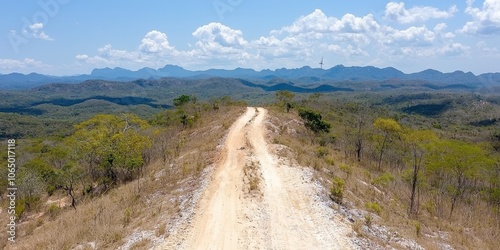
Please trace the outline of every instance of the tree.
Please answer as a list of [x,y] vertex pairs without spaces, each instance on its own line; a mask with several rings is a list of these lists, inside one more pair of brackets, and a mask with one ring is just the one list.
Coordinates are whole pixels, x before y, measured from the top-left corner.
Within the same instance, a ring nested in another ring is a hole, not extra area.
[[173,100],[173,103],[175,107],[179,107],[183,106],[191,101],[191,96],[185,95],[181,95]]
[[394,120],[390,118],[386,119],[382,118],[377,118],[374,123],[374,126],[381,131],[382,135],[381,134],[381,139],[379,151],[380,151],[378,159],[378,169],[381,170],[381,165],[384,152],[386,149],[387,143],[391,140],[393,136],[398,135],[401,131],[401,126]]
[[322,95],[321,93],[313,93],[309,95],[308,100],[309,102],[313,102],[313,103],[318,101]]
[[45,188],[45,184],[43,180],[40,175],[40,169],[51,168],[45,162],[38,158],[33,160],[32,160],[21,166],[20,166],[17,178],[19,179],[16,183],[18,186],[18,191],[19,195],[18,198],[21,201],[23,209],[25,208],[29,210],[34,207],[32,206],[37,203],[42,193]]
[[142,154],[143,150],[151,145],[151,139],[142,133],[149,125],[143,120],[132,114],[114,115],[106,115],[100,114],[75,126],[75,134],[69,138],[68,145],[73,145],[75,153],[75,158],[88,169],[90,175],[94,181],[99,180],[102,184],[107,185],[115,183],[118,179],[119,170],[126,173],[122,180],[128,180],[132,173],[139,169],[144,163]]
[[329,133],[331,126],[332,125],[323,120],[321,114],[318,113],[314,111],[306,109],[299,109],[299,116],[304,120],[304,124],[307,129],[308,127],[309,134],[309,138],[310,136],[311,143],[314,143],[314,140],[317,135],[324,133]]
[[436,135],[432,131],[428,130],[413,130],[407,127],[402,134],[403,140],[408,147],[409,151],[409,162],[412,167],[412,171],[410,180],[411,186],[410,203],[409,214],[412,216],[416,216],[418,213],[418,206],[417,189],[420,183],[420,178],[421,172],[425,165],[424,162],[424,157],[427,152],[425,148],[428,144],[437,140]]
[[328,133],[330,132],[331,124],[323,120],[321,114],[318,113],[314,111],[305,109],[300,109],[299,112],[299,116],[304,120],[305,124],[305,126],[316,134],[323,133]]
[[69,164],[65,164],[62,168],[57,171],[59,179],[60,184],[63,190],[65,190],[68,195],[71,199],[71,205],[76,211],[76,201],[75,192],[74,194],[76,184],[79,179],[83,178],[84,173],[83,169],[76,165],[71,163],[67,163]]
[[287,114],[292,107],[293,107],[292,102],[292,101],[295,96],[295,94],[290,91],[286,90],[280,90],[275,93],[275,96],[280,106],[286,107],[285,108],[287,112]]
[[451,200],[450,219],[458,201],[464,197],[468,189],[474,184],[478,177],[481,169],[487,169],[494,163],[493,159],[489,157],[488,152],[480,146],[457,140],[442,140],[431,144],[428,148],[430,153],[427,161],[427,165],[432,174],[441,174],[446,177],[437,181],[447,181],[446,191],[451,194]]

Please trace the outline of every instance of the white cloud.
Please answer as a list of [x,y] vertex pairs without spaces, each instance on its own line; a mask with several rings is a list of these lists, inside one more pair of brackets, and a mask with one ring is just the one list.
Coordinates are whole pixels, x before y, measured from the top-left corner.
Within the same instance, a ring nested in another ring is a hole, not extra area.
[[80,55],[76,55],[75,58],[76,59],[78,63],[82,63],[99,66],[110,65],[111,65],[112,62],[98,56],[91,56],[84,54],[78,54]]
[[118,50],[113,48],[112,45],[108,44],[103,47],[98,49],[99,55],[100,57],[111,60],[137,60],[138,58],[138,53],[136,52],[129,52],[125,50]]
[[310,53],[311,47],[309,43],[305,40],[299,37],[295,37],[289,36],[282,39],[279,39],[274,36],[268,37],[261,37],[257,40],[253,41],[252,44],[253,48],[258,49],[258,54],[262,56],[275,57],[302,57],[307,55]]
[[249,43],[243,38],[243,33],[239,30],[232,29],[220,23],[213,23],[199,27],[191,34],[195,37],[199,39],[202,44],[209,45],[215,43],[223,47],[241,48]]
[[13,70],[26,69],[38,67],[43,65],[42,62],[29,58],[25,58],[21,60],[9,59],[0,59],[0,69],[3,70]]
[[485,0],[481,9],[479,8],[473,8],[473,0],[467,0],[467,7],[465,12],[471,16],[472,16],[473,20],[466,23],[461,30],[463,33],[473,35],[500,35],[500,0]]
[[478,46],[479,50],[487,54],[488,55],[498,55],[500,51],[499,50],[497,47],[490,47],[483,41],[481,41],[477,43],[477,48]]
[[440,55],[449,56],[459,56],[468,55],[470,50],[470,46],[466,46],[460,43],[450,43],[452,44],[448,44],[437,50]]
[[362,17],[357,17],[351,14],[347,13],[340,20],[335,18],[330,18],[334,20],[333,24],[330,28],[331,31],[341,33],[366,33],[373,32],[377,31],[380,27],[378,23],[374,18],[372,14],[367,15]]
[[54,39],[48,36],[43,30],[44,26],[43,23],[35,23],[33,24],[28,26],[28,29],[23,30],[23,34],[26,36],[27,36],[43,40],[52,41],[54,41]]
[[90,56],[85,54],[81,54],[74,56],[78,63],[84,63],[93,65],[106,66],[112,66],[117,64],[124,63],[128,64],[128,65],[136,63],[145,63],[141,56],[138,52],[129,52],[125,50],[119,50],[115,49],[109,44],[106,45],[98,49],[98,54],[94,56]]
[[425,6],[421,7],[420,6],[407,9],[405,8],[405,4],[402,2],[390,2],[386,5],[385,14],[385,18],[389,20],[395,21],[406,24],[407,23],[422,22],[431,19],[439,19],[452,17],[458,10],[456,5],[451,6],[447,11],[440,10],[436,8],[432,7]]
[[317,9],[314,12],[308,15],[302,16],[295,21],[292,25],[284,27],[280,30],[270,32],[273,34],[280,34],[285,32],[293,34],[313,32],[318,33],[325,33],[329,31],[330,27],[335,22],[335,18],[330,18],[325,15],[321,10]]
[[220,23],[213,22],[196,29],[192,34],[192,35],[199,40],[195,43],[195,47],[190,51],[182,52],[183,56],[191,60],[196,59],[200,62],[195,63],[215,61],[228,61],[228,60],[240,62],[245,62],[252,57],[247,51],[249,42],[244,39],[242,31],[230,28]]
[[163,33],[156,30],[152,30],[143,37],[137,51],[133,51],[121,50],[113,48],[111,44],[109,44],[97,49],[98,54],[94,56],[90,56],[86,54],[79,54],[74,57],[78,63],[84,63],[94,65],[99,67],[102,66],[115,66],[118,64],[124,64],[134,66],[138,65],[147,66],[158,66],[165,62],[166,58],[178,55],[180,52],[174,49],[174,47],[169,44],[167,36]]
[[445,32],[447,25],[444,23],[438,23],[434,28],[434,32],[435,32],[437,36],[439,36],[443,38],[450,39],[456,37],[454,36],[456,35],[451,32]]
[[349,13],[345,14],[340,20],[334,17],[327,17],[321,10],[317,9],[312,13],[306,16],[302,16],[291,25],[284,27],[280,30],[271,31],[271,34],[282,34],[286,33],[293,34],[308,34],[313,35],[317,33],[327,34],[336,33],[366,33],[370,31],[376,31],[380,26],[374,18],[372,14],[369,14],[363,17],[358,17]]
[[146,53],[176,53],[175,48],[169,44],[169,42],[166,34],[156,30],[151,30],[153,31],[148,32],[142,40],[140,46],[139,45],[139,50]]
[[[445,23],[439,23],[430,29],[424,25],[407,27],[400,29],[379,23],[372,14],[357,16],[348,13],[339,18],[330,16],[317,9],[308,15],[302,16],[289,25],[253,40],[246,40],[242,31],[214,22],[197,28],[192,34],[196,41],[190,50],[177,50],[169,43],[167,35],[157,30],[152,30],[144,36],[135,50],[131,51],[117,49],[108,44],[98,49],[96,55],[81,54],[75,57],[78,62],[97,66],[114,66],[139,68],[147,66],[152,67],[161,67],[167,64],[177,64],[184,67],[194,68],[219,67],[236,67],[240,66],[256,68],[289,67],[299,67],[308,62],[315,63],[322,55],[329,61],[340,56],[349,63],[388,62],[396,62],[413,58],[468,55],[471,48],[455,41],[455,35],[447,31],[448,27]],[[409,20],[420,7],[406,10],[409,14],[403,20]],[[427,16],[413,19],[415,21],[437,18],[436,12]],[[451,14],[455,12],[453,7],[447,13]]]
[[355,47],[349,44],[347,47],[343,48],[341,46],[334,44],[335,45],[330,45],[328,46],[328,50],[337,54],[345,57],[356,56],[369,56],[368,52],[367,52],[360,48]]
[[398,46],[431,46],[436,38],[436,34],[432,31],[423,26],[417,27],[413,26],[403,30],[398,30],[391,27],[386,27],[384,32],[379,34],[381,40],[384,44]]
[[313,56],[322,49],[328,50],[328,46],[334,42],[342,49],[338,49],[334,46],[330,48],[330,51],[344,55],[368,55],[361,47],[369,45],[375,35],[381,27],[371,14],[360,17],[347,13],[339,19],[335,17],[329,17],[319,9],[317,9],[308,15],[299,17],[295,22],[278,30],[272,30],[269,37],[261,37],[257,40],[251,43],[259,50],[259,55],[266,56],[271,56],[290,57],[296,59],[304,59]]

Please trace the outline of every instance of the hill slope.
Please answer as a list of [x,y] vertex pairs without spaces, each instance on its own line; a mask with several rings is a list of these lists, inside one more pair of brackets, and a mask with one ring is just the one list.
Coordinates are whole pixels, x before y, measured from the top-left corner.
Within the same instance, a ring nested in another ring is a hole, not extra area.
[[310,180],[310,172],[288,166],[289,161],[281,161],[271,153],[265,140],[265,122],[267,111],[261,108],[247,108],[246,112],[235,122],[229,131],[222,160],[205,191],[192,221],[188,227],[172,233],[158,249],[200,249],[209,246],[210,249],[261,249],[265,248],[280,249],[349,249],[353,247],[348,235],[352,234],[350,227],[339,215],[334,215],[332,210],[317,196],[318,190]]

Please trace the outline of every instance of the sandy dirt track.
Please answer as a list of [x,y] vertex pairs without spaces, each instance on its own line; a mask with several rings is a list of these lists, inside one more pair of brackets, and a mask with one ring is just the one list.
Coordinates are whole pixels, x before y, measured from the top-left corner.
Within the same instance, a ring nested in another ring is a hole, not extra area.
[[192,220],[187,220],[188,225],[172,233],[158,249],[352,249],[350,227],[339,218],[318,195],[318,186],[311,180],[312,170],[290,167],[289,159],[281,159],[272,153],[279,145],[266,144],[265,136],[267,132],[265,124],[267,109],[249,107],[246,111],[232,126],[229,131],[222,157],[208,185],[202,192],[202,196],[195,210],[195,214]]

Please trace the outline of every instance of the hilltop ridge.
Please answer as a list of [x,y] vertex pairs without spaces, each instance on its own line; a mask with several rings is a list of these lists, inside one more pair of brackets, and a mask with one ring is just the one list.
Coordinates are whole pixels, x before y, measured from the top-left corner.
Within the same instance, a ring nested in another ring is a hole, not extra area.
[[168,65],[157,69],[146,67],[135,71],[119,67],[94,69],[90,74],[67,76],[53,76],[34,73],[27,74],[13,73],[0,75],[0,89],[26,89],[50,83],[75,83],[87,80],[101,80],[128,81],[142,79],[151,80],[169,77],[203,79],[214,77],[239,78],[253,80],[269,80],[277,78],[299,80],[303,82],[319,82],[327,80],[334,81],[380,81],[399,80],[406,81],[410,80],[421,81],[440,85],[461,84],[471,86],[481,85],[486,86],[493,86],[500,85],[500,73],[487,73],[476,75],[471,72],[456,71],[445,73],[432,69],[407,74],[393,67],[379,68],[372,66],[351,66],[337,65],[328,69],[312,68],[308,66],[290,69],[284,68],[273,70],[265,69],[259,71],[247,68],[236,68],[232,70],[222,69],[190,70],[174,65]]

